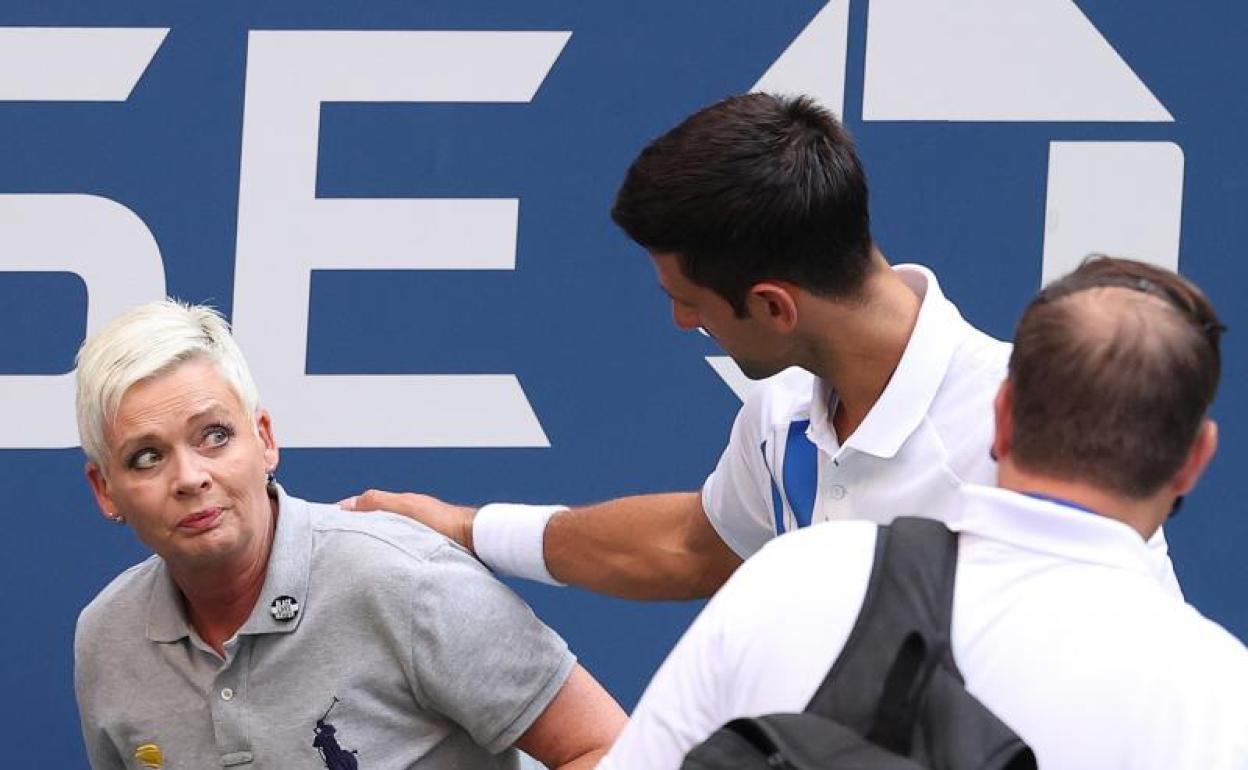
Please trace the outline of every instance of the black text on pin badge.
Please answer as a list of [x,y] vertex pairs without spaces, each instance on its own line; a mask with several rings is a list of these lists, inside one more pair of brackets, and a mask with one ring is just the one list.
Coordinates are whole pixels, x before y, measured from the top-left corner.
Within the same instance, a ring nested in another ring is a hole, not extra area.
[[300,609],[298,602],[292,596],[280,596],[271,602],[270,613],[274,619],[280,622],[286,622],[294,619],[297,615]]

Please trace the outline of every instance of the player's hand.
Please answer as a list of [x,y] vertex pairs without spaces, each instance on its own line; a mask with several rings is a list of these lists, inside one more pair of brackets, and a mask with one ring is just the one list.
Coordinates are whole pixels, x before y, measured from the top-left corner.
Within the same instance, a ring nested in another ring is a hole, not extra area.
[[384,510],[402,515],[425,525],[456,542],[468,550],[472,551],[472,525],[476,510],[470,507],[449,504],[431,496],[412,493],[396,493],[382,490],[370,489],[360,494],[340,501],[337,505],[346,510],[361,512]]

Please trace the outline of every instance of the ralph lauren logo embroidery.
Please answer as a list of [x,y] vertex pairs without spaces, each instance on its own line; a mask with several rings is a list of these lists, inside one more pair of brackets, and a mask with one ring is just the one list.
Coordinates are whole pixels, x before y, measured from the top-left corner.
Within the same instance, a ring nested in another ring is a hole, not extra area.
[[336,738],[337,729],[326,720],[339,699],[335,696],[326,712],[316,723],[314,730],[315,736],[312,744],[318,751],[328,770],[359,770],[356,750],[344,750],[339,744]]

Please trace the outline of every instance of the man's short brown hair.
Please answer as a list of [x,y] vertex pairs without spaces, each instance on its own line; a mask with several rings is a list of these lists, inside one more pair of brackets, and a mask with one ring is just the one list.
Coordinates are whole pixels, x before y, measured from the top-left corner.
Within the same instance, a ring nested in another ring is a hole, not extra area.
[[1144,263],[1096,255],[1087,259],[1079,269],[1043,289],[1025,311],[1018,325],[1008,373],[1013,387],[1012,458],[1021,469],[1061,479],[1086,481],[1137,499],[1153,495],[1180,469],[1214,398],[1220,375],[1219,338],[1223,329],[1210,302],[1197,287],[1171,271]]

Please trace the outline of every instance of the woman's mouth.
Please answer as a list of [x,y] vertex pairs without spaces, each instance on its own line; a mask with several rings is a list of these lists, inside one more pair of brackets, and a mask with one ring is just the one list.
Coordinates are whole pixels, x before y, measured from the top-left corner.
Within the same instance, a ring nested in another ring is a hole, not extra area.
[[213,507],[198,511],[181,519],[178,524],[179,528],[191,530],[202,530],[212,526],[220,516],[224,509],[217,507]]

